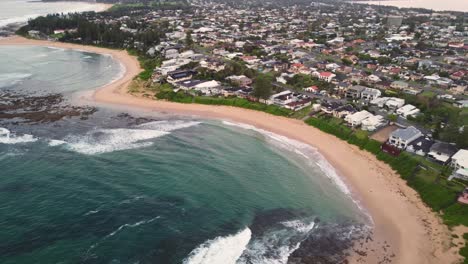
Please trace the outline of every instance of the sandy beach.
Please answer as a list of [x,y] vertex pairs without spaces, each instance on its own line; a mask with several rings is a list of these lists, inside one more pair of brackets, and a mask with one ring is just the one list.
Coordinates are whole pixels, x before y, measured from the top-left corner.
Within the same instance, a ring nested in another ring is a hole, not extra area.
[[337,170],[352,190],[355,197],[369,212],[375,224],[372,239],[356,245],[350,257],[350,263],[457,263],[460,259],[457,253],[459,248],[450,248],[451,238],[449,229],[442,223],[440,218],[427,207],[423,203],[415,191],[410,188],[389,166],[378,160],[371,154],[308,125],[301,121],[272,115],[261,112],[232,107],[189,104],[181,104],[138,97],[128,94],[127,89],[134,76],[141,71],[138,60],[134,57],[128,55],[125,51],[62,43],[32,40],[16,37],[0,39],[0,45],[36,45],[85,50],[91,52],[111,55],[125,66],[126,71],[122,78],[97,90],[92,97],[98,103],[139,108],[153,111],[196,116],[205,118],[226,120],[248,124],[306,143],[317,148]]

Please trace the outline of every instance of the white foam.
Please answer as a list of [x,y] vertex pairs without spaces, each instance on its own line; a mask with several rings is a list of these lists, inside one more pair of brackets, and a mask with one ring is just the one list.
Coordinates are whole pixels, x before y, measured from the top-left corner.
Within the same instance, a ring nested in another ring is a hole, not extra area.
[[26,73],[2,73],[4,74],[0,74],[0,88],[10,87],[20,83],[29,78],[33,75],[32,74]]
[[292,221],[288,221],[281,223],[286,227],[292,228],[302,233],[307,233],[311,231],[315,226],[315,222],[307,223],[304,222],[299,220],[290,220]]
[[93,131],[82,137],[70,137],[66,139],[68,148],[79,153],[92,155],[124,150],[146,147],[151,146],[153,142],[141,142],[144,141],[160,137],[169,134],[168,132],[154,130],[134,129],[125,129],[121,128],[119,129],[105,129]]
[[62,140],[49,140],[49,144],[48,142],[49,146],[55,147],[53,146],[58,146],[68,143]]
[[[70,136],[65,139],[66,146],[71,150],[82,154],[86,154],[90,155],[106,153],[123,150],[133,149],[151,146],[154,143],[148,140],[150,140],[170,134],[171,131],[186,128],[200,124],[201,122],[176,120],[174,121],[161,121],[151,122],[139,125],[134,128],[100,129],[89,132],[83,136]],[[51,145],[52,141],[48,143]]]
[[8,129],[4,128],[0,128],[0,144],[11,144],[28,143],[37,141],[37,137],[36,139],[33,135],[25,134],[20,136],[18,135],[12,134]]
[[189,255],[183,262],[185,264],[217,264],[221,263],[226,264],[234,264],[239,258],[242,254],[250,240],[252,234],[250,228],[246,228],[240,232],[236,234],[223,237],[218,237],[214,239],[205,242],[192,251]]
[[305,240],[311,232],[316,226],[315,222],[305,222],[298,220],[290,220],[292,221],[283,222],[284,229],[274,230],[267,232],[261,237],[255,239],[250,242],[243,254],[237,261],[238,264],[286,264],[291,254],[300,247],[301,242]]
[[153,222],[161,217],[159,216],[153,218],[152,219],[139,221],[135,223],[131,224],[125,224],[120,226],[114,231],[105,237],[109,237],[113,236],[122,230],[122,229],[127,228],[132,228],[137,227],[141,225],[146,224]]
[[137,127],[148,129],[155,129],[161,131],[170,132],[176,130],[190,127],[195,126],[200,124],[202,122],[194,121],[182,121],[184,120],[169,121],[163,120],[165,121],[156,121],[142,124]]
[[83,215],[86,216],[98,213],[100,210],[90,210],[92,211],[88,211],[88,212]]

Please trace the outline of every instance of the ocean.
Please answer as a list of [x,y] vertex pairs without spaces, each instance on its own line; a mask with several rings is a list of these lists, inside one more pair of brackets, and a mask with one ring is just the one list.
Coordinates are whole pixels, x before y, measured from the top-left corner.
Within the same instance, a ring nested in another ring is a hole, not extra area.
[[48,2],[25,0],[0,0],[0,28],[10,24],[24,23],[28,21],[28,19],[52,13],[68,13],[73,12],[96,11],[101,11],[105,9],[105,5],[87,2]]
[[39,47],[0,47],[0,201],[0,238],[0,263],[260,263],[337,263],[343,260],[355,240],[367,235],[372,222],[352,197],[351,191],[333,168],[316,149],[296,141],[245,124],[94,105],[74,105],[75,94],[93,89],[111,81],[121,74],[120,65],[110,57],[77,51]]

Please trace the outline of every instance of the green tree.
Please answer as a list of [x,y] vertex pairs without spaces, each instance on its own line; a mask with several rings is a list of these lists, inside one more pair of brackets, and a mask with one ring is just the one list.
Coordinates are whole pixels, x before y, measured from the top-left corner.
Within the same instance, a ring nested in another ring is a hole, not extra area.
[[188,31],[186,34],[185,43],[187,47],[192,47],[193,43],[194,43],[191,35],[191,31]]
[[271,94],[272,90],[272,80],[270,76],[263,74],[259,74],[255,80],[253,87],[253,94],[256,98],[267,99],[268,99]]

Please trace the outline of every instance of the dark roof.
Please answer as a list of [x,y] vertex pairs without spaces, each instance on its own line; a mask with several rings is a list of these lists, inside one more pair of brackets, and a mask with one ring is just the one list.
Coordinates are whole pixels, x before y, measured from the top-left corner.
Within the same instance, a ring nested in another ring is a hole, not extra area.
[[412,146],[415,152],[420,150],[424,152],[424,153],[428,153],[429,152],[431,147],[434,143],[434,142],[432,139],[422,136],[420,137],[409,144],[409,146]]
[[192,70],[177,70],[179,71],[174,71],[168,72],[168,77],[169,75],[172,79],[176,79],[188,77],[193,75],[197,73],[196,72]]
[[457,147],[451,144],[443,142],[435,142],[430,149],[431,152],[443,153],[449,155],[447,156],[452,156],[458,151]]

